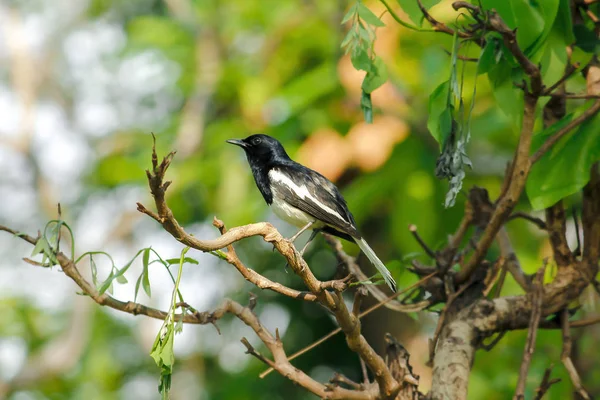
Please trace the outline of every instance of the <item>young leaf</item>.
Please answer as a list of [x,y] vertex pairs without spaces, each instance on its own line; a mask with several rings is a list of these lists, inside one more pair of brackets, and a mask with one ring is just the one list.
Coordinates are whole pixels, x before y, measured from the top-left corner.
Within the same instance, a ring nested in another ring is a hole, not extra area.
[[166,324],[164,328],[166,330],[161,329],[158,334],[153,345],[150,355],[154,360],[157,366],[161,367],[165,366],[166,368],[171,369],[174,363],[174,355],[173,351],[174,337],[174,330],[172,324]]
[[361,2],[359,0],[357,3],[358,8],[357,9],[359,17],[367,23],[377,27],[382,27],[386,25],[371,11]]
[[134,302],[138,301],[137,300],[137,298],[143,275],[143,272],[138,278],[136,282],[134,296]]
[[156,338],[152,349],[150,355],[154,360],[156,364],[161,370],[160,377],[159,390],[164,400],[169,398],[168,394],[170,390],[173,365],[175,360],[173,351],[174,337],[174,327],[172,321],[165,321],[165,324],[158,334]]
[[358,2],[352,6],[344,16],[342,20],[341,24],[345,24],[347,22],[355,16],[357,12],[357,8]]
[[368,71],[364,79],[361,87],[363,91],[370,94],[376,89],[382,85],[387,81],[387,70],[385,64],[382,59],[377,55],[374,60],[370,71]]
[[450,84],[448,80],[441,83],[432,93],[429,98],[428,119],[427,126],[431,134],[437,141],[441,148],[443,144],[450,132],[447,122],[449,109],[448,106],[448,101]]
[[485,74],[497,64],[497,54],[500,50],[500,45],[497,37],[488,34],[487,42],[480,55],[478,63],[477,74]]
[[102,294],[108,290],[112,286],[112,282],[114,277],[114,270],[111,270],[110,274],[109,275],[98,290],[100,295],[101,294]]
[[360,47],[356,47],[352,52],[351,57],[351,61],[355,69],[360,70],[366,71],[368,72],[372,70],[373,63],[366,51]]
[[[168,265],[178,265],[180,262],[180,258],[171,258],[165,260]],[[200,264],[199,263],[198,261],[194,259],[189,257],[185,257],[184,259],[184,263],[188,263],[196,265]]]
[[40,237],[37,242],[33,249],[31,254],[30,257],[33,257],[38,254],[44,254],[49,251],[50,251],[50,247],[48,242],[45,237]]
[[142,286],[145,292],[148,296],[149,297],[151,297],[151,290],[149,278],[149,267],[148,269],[149,261],[149,257],[150,249],[148,248],[144,250],[143,257],[143,263],[142,282]]
[[90,254],[90,264],[92,277],[92,281],[95,286],[97,286],[97,266],[95,261],[93,257],[94,256]]
[[340,46],[342,48],[346,48],[347,46],[346,53],[346,54],[351,50],[350,46],[348,46],[351,42],[356,40],[357,34],[358,33],[354,30],[349,30],[346,35]]

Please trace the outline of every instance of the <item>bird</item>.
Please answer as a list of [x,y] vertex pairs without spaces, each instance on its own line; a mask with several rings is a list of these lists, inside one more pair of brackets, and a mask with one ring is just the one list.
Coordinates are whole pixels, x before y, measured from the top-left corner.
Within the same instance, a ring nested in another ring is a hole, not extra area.
[[309,229],[313,231],[308,241],[300,253],[302,255],[309,244],[319,232],[325,232],[357,244],[381,275],[392,291],[396,293],[396,283],[389,271],[359,232],[355,220],[338,188],[329,180],[319,173],[292,160],[278,140],[265,134],[255,134],[243,139],[230,139],[225,142],[241,147],[244,150],[256,184],[265,201],[279,218],[301,229],[289,239],[293,243],[300,234]]

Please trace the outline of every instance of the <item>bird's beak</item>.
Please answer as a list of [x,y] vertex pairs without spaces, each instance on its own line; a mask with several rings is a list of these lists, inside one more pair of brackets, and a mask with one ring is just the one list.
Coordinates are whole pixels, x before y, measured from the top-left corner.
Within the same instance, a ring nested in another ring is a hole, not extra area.
[[248,146],[248,144],[242,140],[236,139],[228,139],[230,140],[226,140],[226,142],[231,144],[239,146],[243,148],[247,148]]

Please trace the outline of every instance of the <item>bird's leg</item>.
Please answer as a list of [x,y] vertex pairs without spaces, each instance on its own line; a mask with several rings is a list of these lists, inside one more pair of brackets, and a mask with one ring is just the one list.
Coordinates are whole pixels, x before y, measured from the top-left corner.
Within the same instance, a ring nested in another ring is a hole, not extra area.
[[315,222],[316,221],[312,221],[308,223],[303,227],[293,236],[288,240],[293,243],[301,234],[312,226]]
[[300,255],[303,256],[304,252],[305,252],[309,245],[316,236],[321,230],[322,229],[315,229],[311,234],[308,240],[300,252]]

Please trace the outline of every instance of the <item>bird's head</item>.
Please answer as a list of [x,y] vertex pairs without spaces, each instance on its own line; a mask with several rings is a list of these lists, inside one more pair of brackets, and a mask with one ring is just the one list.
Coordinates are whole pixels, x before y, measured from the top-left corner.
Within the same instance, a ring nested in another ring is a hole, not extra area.
[[246,154],[250,164],[259,163],[266,166],[280,160],[289,158],[285,150],[279,141],[274,138],[264,134],[255,134],[243,139],[230,139],[225,142],[242,147]]

